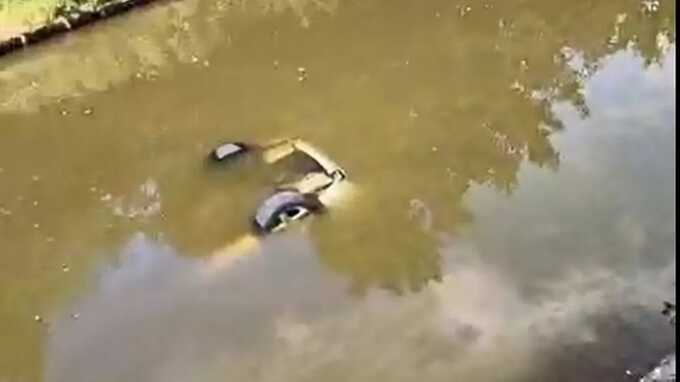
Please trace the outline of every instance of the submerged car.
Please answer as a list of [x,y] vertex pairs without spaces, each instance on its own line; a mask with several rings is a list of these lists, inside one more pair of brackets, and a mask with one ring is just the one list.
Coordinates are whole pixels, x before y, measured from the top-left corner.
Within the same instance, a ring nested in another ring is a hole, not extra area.
[[347,180],[347,174],[343,169],[319,150],[307,142],[297,139],[286,139],[262,146],[236,142],[224,143],[212,151],[212,158],[218,162],[236,162],[243,157],[255,157],[266,165],[272,166],[288,161],[288,167],[294,170],[288,173],[277,181],[273,188],[273,192],[259,205],[252,217],[255,232],[260,235],[277,232],[282,230],[295,221],[301,220],[313,214],[323,212],[329,205],[330,196],[339,185]]

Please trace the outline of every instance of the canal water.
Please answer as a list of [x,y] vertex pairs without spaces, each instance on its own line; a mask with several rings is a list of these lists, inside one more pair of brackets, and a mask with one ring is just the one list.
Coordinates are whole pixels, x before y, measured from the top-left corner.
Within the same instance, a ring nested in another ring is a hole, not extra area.
[[[562,1],[332,0],[162,0],[150,6],[0,59],[0,382],[185,381],[624,381],[637,379],[675,348],[674,329],[660,313],[664,300],[675,301],[676,61],[675,1]],[[314,144],[346,169],[351,184],[341,204],[284,232],[257,240],[248,239],[251,213],[271,190],[262,177],[238,166],[217,166],[206,161],[210,149],[226,141],[262,142],[295,136]]]

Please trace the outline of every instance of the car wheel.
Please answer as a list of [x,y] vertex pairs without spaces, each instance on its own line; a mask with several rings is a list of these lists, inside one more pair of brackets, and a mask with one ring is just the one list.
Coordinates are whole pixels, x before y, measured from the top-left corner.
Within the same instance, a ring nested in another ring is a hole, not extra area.
[[258,209],[255,215],[254,220],[255,227],[259,233],[270,233],[280,231],[293,221],[301,220],[307,216],[322,209],[320,202],[312,195],[302,194],[293,190],[289,191],[281,191],[272,195],[263,202]]

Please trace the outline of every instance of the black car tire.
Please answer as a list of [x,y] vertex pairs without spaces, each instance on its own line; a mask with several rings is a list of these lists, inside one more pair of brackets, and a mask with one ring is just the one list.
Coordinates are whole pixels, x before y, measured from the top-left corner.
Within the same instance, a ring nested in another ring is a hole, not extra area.
[[284,190],[273,194],[262,203],[256,213],[253,222],[258,233],[264,234],[276,231],[289,221],[298,220],[309,214],[317,212],[323,209],[323,206],[314,195],[303,194],[293,190]]

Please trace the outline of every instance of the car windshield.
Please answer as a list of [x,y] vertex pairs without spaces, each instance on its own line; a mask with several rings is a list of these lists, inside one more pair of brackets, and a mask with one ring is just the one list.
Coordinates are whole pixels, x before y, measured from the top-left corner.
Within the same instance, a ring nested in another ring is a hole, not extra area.
[[273,163],[271,166],[272,173],[274,177],[273,183],[277,185],[289,184],[298,182],[308,174],[318,172],[322,172],[323,168],[312,158],[303,152],[299,151],[295,151]]

